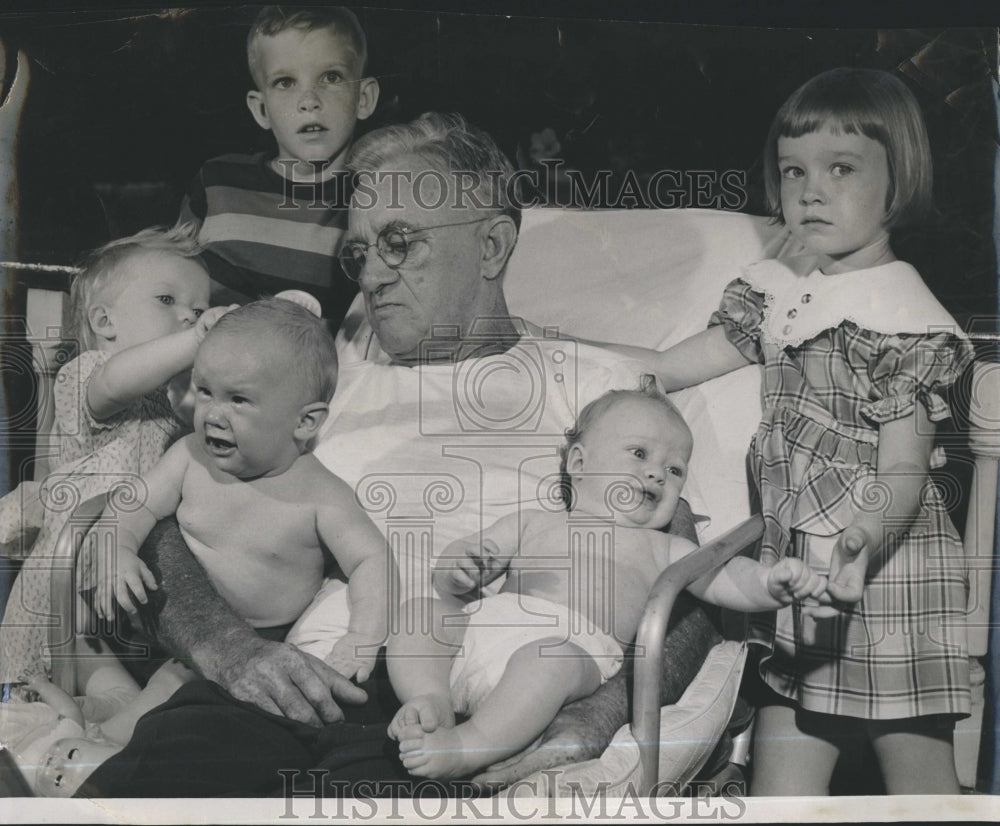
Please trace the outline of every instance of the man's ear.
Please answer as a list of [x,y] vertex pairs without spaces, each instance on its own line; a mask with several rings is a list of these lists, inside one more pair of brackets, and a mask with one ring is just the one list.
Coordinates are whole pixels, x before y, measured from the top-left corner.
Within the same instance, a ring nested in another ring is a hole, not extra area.
[[113,322],[108,312],[108,308],[102,304],[98,304],[90,307],[87,312],[87,317],[90,328],[98,337],[107,340],[114,340],[116,333]]
[[487,226],[482,258],[482,276],[488,280],[494,280],[502,274],[517,241],[518,231],[513,219],[506,215],[500,215],[490,221]]
[[298,422],[293,434],[296,439],[306,443],[316,435],[326,420],[329,412],[329,404],[322,402],[313,402],[302,407],[299,413]]
[[376,108],[380,92],[380,86],[378,80],[373,77],[366,77],[359,80],[359,97],[357,109],[357,120],[364,120],[370,117]]
[[566,470],[570,475],[582,473],[585,460],[585,449],[581,443],[575,441],[568,449],[566,456]]
[[247,93],[246,101],[249,109],[254,119],[259,126],[266,130],[270,130],[270,124],[262,94],[259,90],[252,90]]

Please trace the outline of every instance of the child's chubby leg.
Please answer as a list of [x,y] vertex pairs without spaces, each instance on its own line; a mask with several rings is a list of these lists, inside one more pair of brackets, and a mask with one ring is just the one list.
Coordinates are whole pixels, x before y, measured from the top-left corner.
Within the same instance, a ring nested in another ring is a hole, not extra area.
[[[417,726],[406,727],[399,737],[402,762],[411,774],[443,779],[461,777],[516,753],[526,747],[549,725],[563,705],[591,694],[601,685],[601,673],[593,657],[577,645],[553,638],[531,642],[521,647],[511,657],[499,682],[468,721],[453,728],[425,732]],[[560,643],[561,656],[540,657],[539,646]]]
[[943,715],[867,722],[869,735],[881,769],[887,792],[891,794],[960,794],[960,786],[956,772],[953,744],[954,720]]
[[397,632],[391,635],[387,645],[387,666],[392,686],[402,705],[388,727],[388,736],[398,740],[403,729],[414,726],[427,733],[441,727],[450,728],[455,722],[449,682],[454,656],[461,647],[468,621],[461,602],[449,595],[440,599],[420,598],[409,600],[401,606]]
[[855,722],[846,718],[803,711],[791,705],[775,703],[762,706],[758,710],[755,725],[753,756],[753,771],[750,792],[752,796],[798,796],[803,795],[828,796],[833,772],[843,744],[842,736],[857,727]]

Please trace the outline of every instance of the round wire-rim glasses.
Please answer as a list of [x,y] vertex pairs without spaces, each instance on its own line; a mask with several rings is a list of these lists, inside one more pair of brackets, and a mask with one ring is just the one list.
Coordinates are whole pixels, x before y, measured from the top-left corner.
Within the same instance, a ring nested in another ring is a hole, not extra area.
[[410,235],[443,228],[468,225],[481,222],[497,216],[488,215],[471,220],[420,227],[402,227],[390,225],[381,230],[373,243],[368,244],[358,241],[350,241],[345,243],[338,255],[341,266],[346,276],[353,281],[359,281],[366,262],[369,248],[375,247],[377,253],[388,268],[395,270],[402,266],[406,260],[411,246],[417,239],[409,239]]

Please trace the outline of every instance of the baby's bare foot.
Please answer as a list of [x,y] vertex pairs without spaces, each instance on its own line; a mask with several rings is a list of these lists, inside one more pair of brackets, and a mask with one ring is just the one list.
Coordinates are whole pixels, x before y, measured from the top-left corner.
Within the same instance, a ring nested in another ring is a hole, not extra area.
[[439,779],[452,779],[466,776],[520,751],[519,747],[502,745],[497,742],[504,737],[491,736],[480,729],[473,719],[451,728],[439,728],[432,732],[425,732],[418,726],[405,727],[399,735],[401,761],[410,774]]
[[417,726],[411,726],[400,732],[400,757],[404,766],[411,775],[440,779],[452,779],[467,775],[493,761],[483,759],[477,750],[464,742],[460,730],[465,726],[454,728],[439,728],[431,732],[425,732]]
[[388,734],[392,738],[400,741],[403,730],[412,727],[426,733],[442,728],[454,728],[455,718],[451,706],[450,696],[446,695],[427,694],[416,697],[406,702],[396,713],[388,728]]

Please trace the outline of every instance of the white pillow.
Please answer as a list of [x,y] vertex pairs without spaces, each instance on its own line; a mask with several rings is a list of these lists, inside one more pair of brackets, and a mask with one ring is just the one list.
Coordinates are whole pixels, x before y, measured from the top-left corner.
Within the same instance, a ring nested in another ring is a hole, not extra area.
[[[505,276],[505,291],[510,311],[544,327],[553,326],[572,336],[662,349],[704,329],[726,286],[746,264],[778,254],[787,242],[788,232],[763,217],[712,210],[638,210],[586,211],[538,208],[524,211],[521,235]],[[672,395],[693,431],[695,445],[690,475],[709,505],[711,521],[698,530],[703,543],[749,517],[748,484],[745,469],[746,449],[761,417],[759,367],[752,365],[705,384]]]

